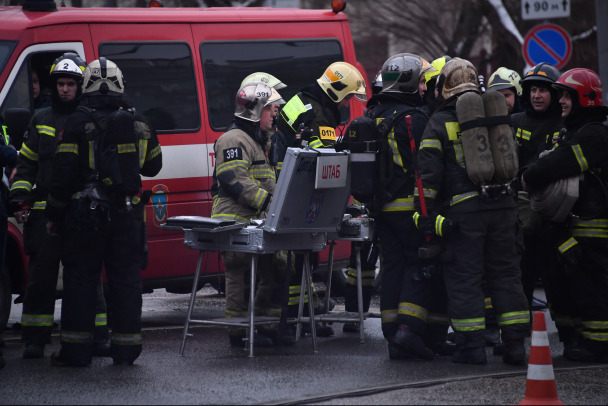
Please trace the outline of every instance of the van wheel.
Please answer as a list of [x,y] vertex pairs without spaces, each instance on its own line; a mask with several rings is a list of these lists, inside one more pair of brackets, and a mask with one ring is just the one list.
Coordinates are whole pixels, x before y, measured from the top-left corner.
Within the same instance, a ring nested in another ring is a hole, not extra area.
[[9,317],[11,308],[11,303],[12,297],[10,276],[8,270],[6,268],[0,271],[0,331],[4,330],[8,322]]

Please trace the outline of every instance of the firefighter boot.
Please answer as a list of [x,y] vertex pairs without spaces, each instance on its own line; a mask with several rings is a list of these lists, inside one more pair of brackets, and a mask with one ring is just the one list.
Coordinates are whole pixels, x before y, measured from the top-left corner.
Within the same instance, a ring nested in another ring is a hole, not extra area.
[[524,365],[526,362],[526,351],[524,345],[523,340],[516,340],[505,343],[505,350],[503,356],[503,362],[510,365]]
[[419,358],[425,360],[432,360],[434,355],[432,350],[425,345],[422,337],[411,330],[409,326],[400,324],[393,340],[393,344],[400,348],[405,355],[412,358]]
[[44,344],[34,343],[28,343],[27,345],[26,343],[23,353],[23,359],[39,359],[44,357]]

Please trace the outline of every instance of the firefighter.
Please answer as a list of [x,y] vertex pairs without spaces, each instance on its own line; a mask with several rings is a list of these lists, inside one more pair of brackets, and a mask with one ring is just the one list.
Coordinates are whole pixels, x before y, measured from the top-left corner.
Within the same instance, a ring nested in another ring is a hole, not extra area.
[[548,298],[560,339],[564,345],[564,356],[567,360],[589,362],[608,362],[608,191],[607,187],[608,139],[608,129],[601,123],[607,119],[608,109],[602,101],[602,86],[599,76],[590,69],[576,68],[562,74],[552,86],[562,94],[559,100],[565,127],[565,132],[551,152],[544,155],[526,169],[522,176],[522,185],[529,191],[538,191],[556,181],[574,176],[579,185],[579,196],[569,215],[553,235],[551,252],[545,259],[553,265],[547,275]]
[[500,67],[494,72],[493,72],[488,81],[488,90],[494,90],[498,91],[504,95],[508,106],[508,113],[511,114],[522,111],[523,107],[521,101],[522,92],[521,79],[520,75],[515,71],[504,67]]
[[[482,281],[486,278],[503,337],[506,345],[503,362],[510,364],[524,364],[526,360],[524,340],[530,330],[530,315],[527,302],[522,288],[519,261],[520,255],[516,246],[519,230],[515,199],[509,194],[507,185],[499,184],[491,195],[482,193],[481,186],[472,181],[474,168],[483,168],[483,162],[476,162],[476,156],[464,157],[462,135],[456,110],[458,99],[468,92],[478,93],[477,71],[469,61],[454,57],[443,67],[437,82],[438,89],[445,100],[431,117],[422,137],[418,158],[428,216],[419,216],[418,226],[426,233],[441,235],[445,250],[441,255],[441,259],[447,292],[450,323],[455,333],[456,351],[451,360],[456,363],[487,364],[487,358],[483,333],[485,328],[485,305]],[[452,224],[451,231],[447,236],[440,226],[447,221]],[[478,142],[479,137],[472,137],[468,142]],[[416,208],[420,214],[419,202]]]
[[[375,233],[371,242],[351,242],[351,251],[348,265],[346,269],[346,275],[344,292],[345,308],[346,312],[358,312],[357,276],[356,251],[356,245],[358,244],[360,248],[361,266],[362,292],[363,311],[368,313],[371,302],[371,298],[376,288],[376,264],[379,258],[380,253],[380,249],[376,234]],[[371,84],[372,96],[368,101],[366,105],[366,111],[379,104],[378,95],[382,89],[382,70],[379,70]],[[347,206],[347,212],[354,216],[369,215],[368,209],[354,198],[353,205]],[[346,322],[343,326],[343,332],[350,333],[358,333],[360,328],[358,322]]]
[[[333,148],[336,142],[336,127],[348,121],[350,101],[353,97],[358,101],[367,101],[365,82],[360,72],[353,66],[348,63],[340,61],[332,63],[315,83],[308,85],[290,99],[280,111],[277,122],[277,129],[286,141],[286,147],[300,147],[307,145],[311,148]],[[296,316],[300,297],[303,260],[302,255],[296,255],[295,263],[296,273],[292,276],[289,291],[290,314]],[[318,336],[325,337],[333,335],[333,329],[328,326],[318,326],[316,331]],[[321,314],[327,311],[315,293],[315,300],[319,303],[315,306]],[[311,264],[318,264],[318,255],[312,254]],[[284,151],[278,154],[284,156]],[[304,302],[309,302],[307,296]]]
[[425,72],[425,80],[426,90],[424,94],[425,105],[424,107],[425,111],[429,116],[436,109],[441,101],[441,99],[436,91],[436,81],[439,74],[445,63],[449,61],[452,58],[450,56],[444,55],[432,61],[431,64],[435,69],[430,71]]
[[[60,236],[47,235],[45,210],[52,172],[52,162],[68,116],[75,111],[82,93],[83,72],[86,67],[86,62],[75,53],[66,53],[57,58],[52,65],[50,72],[50,79],[52,83],[52,106],[38,111],[33,118],[21,149],[10,192],[10,204],[15,221],[23,225],[24,246],[26,254],[29,255],[28,282],[23,305],[22,320],[22,340],[24,344],[23,358],[29,359],[43,358],[45,344],[50,343],[54,317],[56,288],[61,256],[62,240]],[[95,356],[109,356],[107,313],[101,278],[97,288],[94,347],[93,352]]]
[[[0,184],[0,263],[0,278],[3,272],[9,272],[5,265],[8,218],[9,209],[8,208],[8,179],[5,173]],[[17,151],[11,143],[7,131],[7,127],[3,125],[0,119],[0,134],[3,140],[0,144],[0,169],[4,171],[10,172],[12,167],[14,167],[18,158]],[[2,353],[2,349],[5,345],[4,340],[0,338],[0,370],[7,364]]]
[[[110,352],[114,365],[132,365],[142,351],[141,323],[142,285],[140,273],[147,265],[146,227],[144,217],[144,205],[147,198],[143,192],[140,175],[154,177],[162,168],[162,155],[156,134],[142,115],[135,112],[123,96],[125,84],[122,73],[115,63],[102,57],[91,62],[84,71],[83,96],[78,110],[69,117],[57,148],[46,209],[48,219],[47,232],[52,235],[61,233],[64,239],[64,291],[61,316],[61,349],[51,355],[51,364],[57,366],[85,366],[90,364],[92,353],[92,334],[95,323],[95,293],[103,267],[108,280],[112,331]],[[100,151],[101,145],[109,145],[112,138],[117,142],[112,148]],[[115,160],[107,159],[109,153]],[[133,194],[124,191],[136,190]]]
[[[251,218],[265,218],[267,209],[276,185],[276,177],[274,167],[270,164],[267,154],[268,137],[264,134],[271,129],[276,110],[273,104],[278,103],[281,98],[277,91],[263,82],[247,82],[238,90],[236,97],[235,119],[228,131],[221,135],[215,144],[216,162],[215,171],[219,187],[218,194],[212,209],[212,217],[248,223]],[[254,289],[248,285],[251,254],[234,252],[223,252],[222,256],[226,269],[226,314],[227,318],[247,316],[249,289]],[[258,312],[262,309],[269,311],[274,307],[277,316],[281,314],[279,304],[271,302],[278,288],[274,270],[268,265],[272,260],[272,255],[259,255],[258,260],[258,276],[259,280],[255,296],[255,307]],[[232,347],[245,347],[246,332],[244,328],[229,328],[229,341]],[[274,345],[272,338],[257,333],[254,340],[255,347],[268,347]]]
[[[524,111],[511,115],[511,124],[515,131],[518,148],[520,174],[528,166],[538,159],[539,155],[545,150],[550,149],[559,135],[563,125],[557,89],[551,86],[560,76],[558,69],[548,63],[540,63],[526,73],[522,81],[522,96]],[[550,240],[553,233],[551,224],[542,221],[539,215],[530,209],[529,194],[520,188],[518,192],[518,205],[519,215],[522,225],[524,250],[521,263],[522,277],[522,282],[526,296],[531,307],[538,309],[544,304],[537,301],[533,295],[536,281],[549,271],[545,259],[545,251],[552,248],[547,247],[546,238]]]
[[[409,131],[405,119],[397,121],[387,135],[390,147],[392,180],[385,191],[386,198],[376,218],[376,231],[382,247],[383,273],[380,300],[382,331],[388,343],[388,354],[390,359],[418,359],[431,360],[434,356],[434,351],[444,344],[447,331],[447,318],[444,313],[443,336],[436,340],[429,332],[434,329],[426,327],[440,317],[442,283],[439,273],[430,278],[421,277],[422,269],[418,251],[424,240],[416,228],[412,216],[414,210],[413,195],[415,187],[414,166],[414,156],[411,148]],[[377,97],[379,104],[367,113],[378,123],[397,113],[406,112],[412,120],[411,130],[417,146],[428,119],[424,111],[425,73],[435,70],[429,62],[417,55],[406,53],[392,55],[382,66],[383,89]],[[427,336],[434,339],[428,341]]]

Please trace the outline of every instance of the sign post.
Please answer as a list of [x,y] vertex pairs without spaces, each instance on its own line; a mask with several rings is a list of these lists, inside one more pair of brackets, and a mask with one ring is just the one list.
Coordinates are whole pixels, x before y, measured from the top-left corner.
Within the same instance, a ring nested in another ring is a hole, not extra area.
[[542,62],[548,63],[560,70],[568,61],[572,52],[572,43],[569,35],[562,27],[552,24],[542,24],[535,27],[526,34],[523,46],[523,54],[526,61],[530,66],[534,66]]
[[522,19],[526,20],[570,17],[570,0],[521,0],[521,7]]

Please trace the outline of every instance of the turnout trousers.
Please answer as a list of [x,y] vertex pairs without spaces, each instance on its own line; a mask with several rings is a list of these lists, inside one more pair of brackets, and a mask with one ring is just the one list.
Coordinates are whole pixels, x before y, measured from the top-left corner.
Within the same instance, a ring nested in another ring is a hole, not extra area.
[[61,357],[72,364],[85,365],[91,362],[97,286],[103,268],[105,268],[109,289],[109,305],[112,332],[110,353],[115,363],[131,363],[140,355],[142,348],[141,325],[142,285],[140,273],[145,266],[147,259],[146,231],[142,204],[137,204],[128,212],[119,212],[113,210],[93,228],[90,223],[83,227],[80,217],[72,207],[67,213],[66,224],[66,237],[64,249],[64,296],[62,306]]
[[383,212],[377,219],[377,234],[382,247],[383,263],[383,276],[381,290],[381,318],[383,335],[388,341],[392,341],[399,325],[403,324],[409,326],[414,332],[423,337],[425,343],[438,342],[444,342],[447,334],[448,324],[446,313],[446,295],[441,272],[438,268],[429,279],[422,275],[422,262],[418,256],[418,249],[424,242],[423,236],[416,228],[410,212],[395,212],[391,213]]
[[[49,236],[46,230],[47,220],[43,210],[34,209],[23,227],[25,251],[29,255],[28,276],[28,283],[23,303],[22,318],[22,341],[26,344],[33,344],[44,345],[50,341],[54,318],[57,281],[61,257],[62,241],[61,236]],[[97,283],[94,338],[94,343],[105,343],[109,337],[106,305],[101,277]]]
[[451,325],[456,334],[456,343],[463,348],[485,347],[483,332],[485,328],[485,303],[482,282],[485,275],[492,302],[504,342],[523,340],[530,332],[530,317],[528,303],[522,288],[520,265],[521,249],[517,244],[520,232],[517,212],[516,208],[496,209],[461,213],[457,212],[449,214],[449,219],[459,221],[459,232],[447,239],[445,252],[442,258],[446,288],[448,296],[448,306]]

